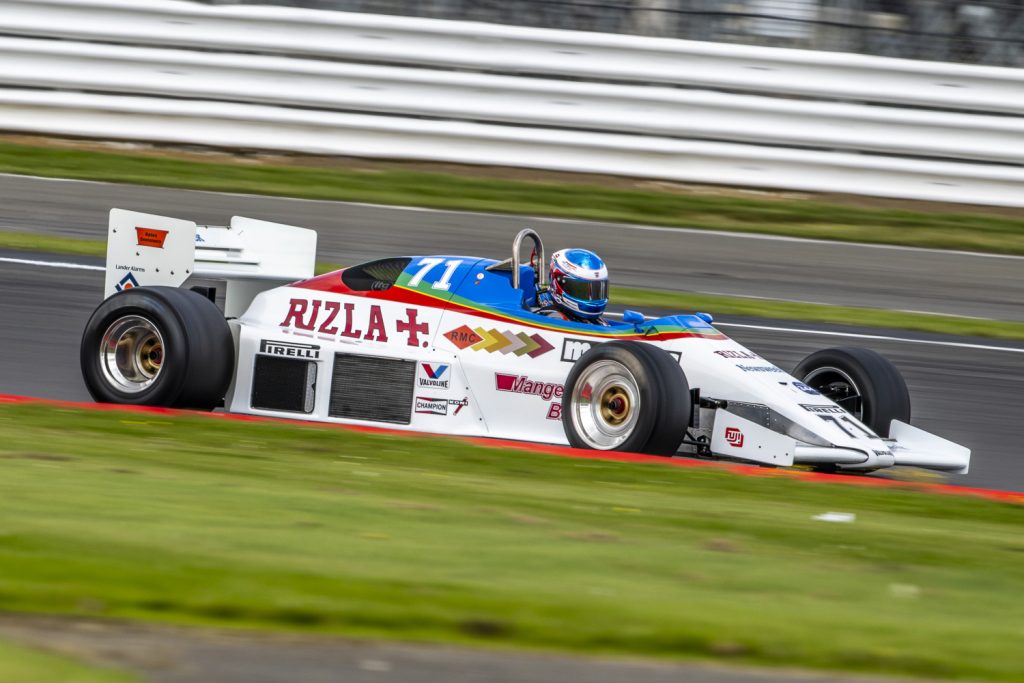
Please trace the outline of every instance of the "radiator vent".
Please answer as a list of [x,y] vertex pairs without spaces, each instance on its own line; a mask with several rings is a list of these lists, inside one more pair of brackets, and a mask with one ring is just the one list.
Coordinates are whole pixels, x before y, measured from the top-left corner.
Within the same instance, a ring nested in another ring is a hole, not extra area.
[[251,399],[252,408],[269,410],[307,413],[312,413],[315,403],[317,366],[316,362],[265,355],[257,355],[255,360]]
[[413,397],[416,362],[376,357],[347,354],[335,354],[328,416],[343,418],[402,424],[409,424]]

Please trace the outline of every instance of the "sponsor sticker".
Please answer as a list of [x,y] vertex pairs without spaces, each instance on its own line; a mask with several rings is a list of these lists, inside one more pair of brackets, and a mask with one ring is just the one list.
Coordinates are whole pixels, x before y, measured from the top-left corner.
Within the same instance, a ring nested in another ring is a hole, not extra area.
[[165,240],[169,231],[138,226],[135,227],[137,235],[137,244],[141,246],[159,248],[163,249]]
[[461,410],[469,404],[468,397],[461,399],[433,398],[424,397],[416,397],[415,402],[415,412],[420,414],[447,415],[449,407],[453,405],[454,409],[451,414],[454,416],[459,414]]
[[561,411],[562,407],[560,403],[556,402],[552,402],[549,406],[546,417],[546,419],[560,421],[561,419]]
[[158,249],[164,249],[164,242],[167,238],[167,234],[168,230],[159,230],[154,227],[142,227],[135,225],[135,235],[139,247],[155,247]]
[[482,338],[466,325],[463,325],[459,327],[443,334],[443,336],[459,349],[464,349],[482,341]]
[[733,350],[718,350],[713,353],[724,358],[733,359],[738,359],[759,360],[761,357],[749,351]]
[[735,366],[745,372],[760,373],[783,373],[784,371],[776,366],[772,365],[750,365],[738,364]]
[[845,414],[847,411],[836,405],[816,405],[800,404],[803,409],[811,413],[818,414]]
[[320,347],[316,345],[305,344],[289,342],[281,342],[269,340],[261,340],[260,349],[260,353],[272,355],[315,360],[320,358]]
[[[561,355],[561,361],[566,362],[575,363],[581,357],[595,344],[600,344],[598,341],[575,338],[567,338],[563,340]],[[681,359],[681,353],[677,351],[666,351],[678,363]]]
[[[350,302],[294,298],[289,301],[288,309],[279,327],[286,329],[290,328],[327,335],[381,342],[389,342],[388,326],[381,306],[374,304],[367,306]],[[407,346],[427,347],[430,342],[426,339],[421,340],[420,334],[429,337],[429,324],[418,321],[418,309],[408,308],[405,313],[406,319],[393,320],[395,333],[406,335]]]
[[118,292],[129,289],[141,286],[133,273],[129,272],[115,285],[115,288]]
[[463,399],[448,399],[448,406],[455,406],[455,408],[451,415],[458,415],[461,410],[469,404],[468,397],[464,397]]
[[415,402],[415,412],[419,414],[447,415],[448,409],[448,403],[447,399],[420,397],[416,397]]
[[143,273],[147,270],[143,267],[132,265],[123,265],[117,264],[115,266],[115,270],[118,270],[134,272],[139,272]]
[[724,434],[724,438],[727,443],[734,447],[742,447],[744,442],[744,437],[740,429],[735,427],[726,427]]
[[449,389],[450,383],[449,374],[450,366],[446,364],[432,363],[419,363],[418,387],[422,388],[441,389],[445,390]]
[[500,391],[530,395],[535,395],[548,402],[554,398],[561,398],[565,388],[560,384],[536,381],[532,380],[525,376],[500,373],[495,373],[496,389]]
[[821,395],[818,391],[807,385],[798,381],[794,381],[791,383],[793,387],[802,392],[809,395]]
[[563,342],[561,356],[561,361],[574,363],[590,349],[594,342],[587,340],[575,338],[566,338]]

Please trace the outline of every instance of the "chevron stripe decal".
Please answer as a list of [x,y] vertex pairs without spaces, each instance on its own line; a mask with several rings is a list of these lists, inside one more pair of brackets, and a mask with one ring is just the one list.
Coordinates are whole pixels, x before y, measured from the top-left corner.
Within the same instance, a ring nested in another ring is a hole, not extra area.
[[554,346],[539,334],[529,335],[525,332],[514,333],[507,330],[503,331],[478,327],[472,330],[480,340],[468,348],[474,351],[485,351],[489,353],[499,352],[504,355],[513,354],[518,357],[527,356],[531,358],[536,358],[552,350]]
[[523,336],[523,332],[509,337],[505,337],[510,339],[510,345],[500,350],[502,354],[514,353],[517,357],[523,355],[525,345],[534,343],[527,337],[524,342]]
[[553,349],[554,347],[542,337],[538,334],[534,334],[530,338],[538,344],[538,348],[528,353],[529,357],[535,358],[544,354]]
[[521,343],[521,347],[516,351],[516,355],[520,356],[531,352],[540,347],[538,343],[532,338],[524,332],[519,332],[516,336]]

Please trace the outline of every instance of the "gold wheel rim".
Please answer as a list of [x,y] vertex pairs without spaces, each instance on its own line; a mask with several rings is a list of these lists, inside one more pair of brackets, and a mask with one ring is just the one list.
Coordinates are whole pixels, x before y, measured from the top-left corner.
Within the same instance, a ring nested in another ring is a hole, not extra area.
[[600,399],[600,412],[603,419],[611,426],[618,426],[622,424],[629,418],[631,406],[630,398],[628,394],[622,387],[616,386],[611,386],[604,391]]
[[138,364],[143,373],[149,377],[155,376],[159,370],[162,362],[163,354],[162,345],[157,337],[148,337],[139,347]]

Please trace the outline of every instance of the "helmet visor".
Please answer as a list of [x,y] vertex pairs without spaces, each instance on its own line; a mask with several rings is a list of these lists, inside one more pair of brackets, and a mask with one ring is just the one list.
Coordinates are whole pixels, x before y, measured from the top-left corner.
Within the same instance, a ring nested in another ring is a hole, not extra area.
[[565,293],[575,299],[586,301],[602,301],[608,298],[608,280],[591,281],[568,278],[562,278],[560,282]]

